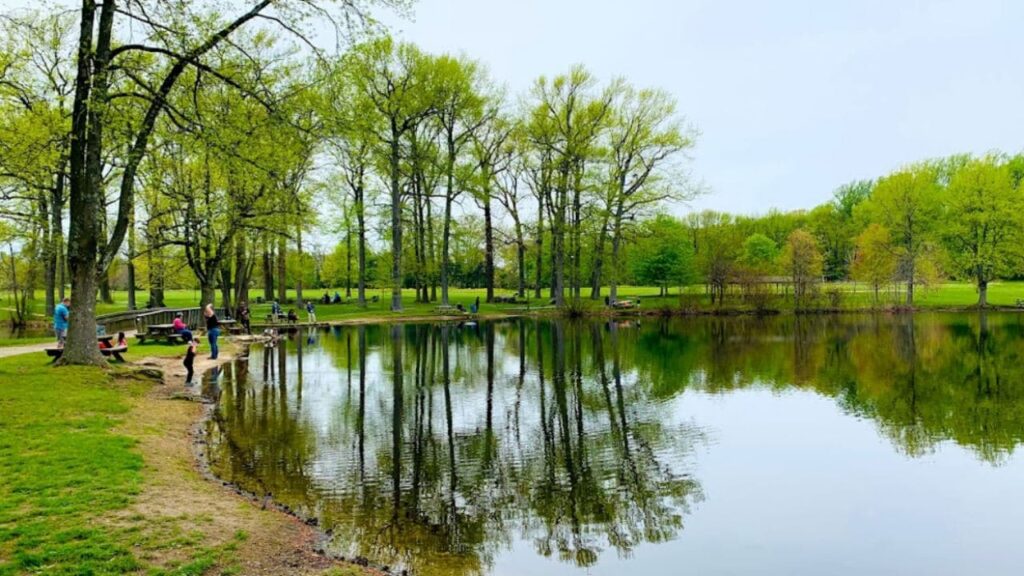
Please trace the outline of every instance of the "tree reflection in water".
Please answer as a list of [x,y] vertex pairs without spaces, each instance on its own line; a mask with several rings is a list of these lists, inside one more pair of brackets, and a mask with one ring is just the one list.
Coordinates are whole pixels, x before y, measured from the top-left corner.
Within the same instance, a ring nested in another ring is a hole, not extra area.
[[918,315],[656,320],[623,323],[520,320],[475,325],[423,324],[337,328],[317,341],[300,335],[283,347],[253,351],[249,363],[226,375],[211,431],[213,468],[222,477],[318,518],[339,553],[406,569],[415,574],[486,574],[498,555],[525,542],[539,553],[579,566],[593,566],[605,553],[628,557],[639,544],[663,542],[680,536],[689,506],[702,498],[701,486],[692,474],[692,450],[704,440],[701,431],[677,414],[684,391],[723,395],[743,388],[802,389],[834,398],[846,412],[871,419],[900,452],[912,457],[930,451],[940,442],[953,441],[996,465],[1018,445],[1024,432],[1024,382],[1020,352],[1023,333],[1019,316]]

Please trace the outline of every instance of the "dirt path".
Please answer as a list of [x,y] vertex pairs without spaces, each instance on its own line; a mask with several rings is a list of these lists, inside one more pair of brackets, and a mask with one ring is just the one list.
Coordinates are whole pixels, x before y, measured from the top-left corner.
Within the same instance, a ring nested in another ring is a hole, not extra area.
[[[157,370],[162,373],[162,383],[155,383],[148,393],[135,399],[130,413],[119,430],[138,440],[138,448],[144,459],[143,484],[132,505],[109,521],[131,533],[143,543],[136,548],[144,563],[167,568],[192,564],[205,567],[196,573],[220,573],[225,570],[240,574],[265,575],[285,574],[347,576],[376,574],[365,569],[331,560],[314,552],[320,534],[295,518],[274,510],[264,509],[238,495],[234,490],[204,477],[199,468],[193,449],[195,426],[204,411],[197,392],[183,387],[184,371],[179,358],[148,358],[134,363],[135,366]],[[201,374],[218,363],[231,361],[231,353],[223,354],[217,362],[204,357],[197,358],[196,373]]]
[[0,347],[0,358],[36,352],[40,353],[47,348],[54,346],[54,342],[46,342],[28,345]]

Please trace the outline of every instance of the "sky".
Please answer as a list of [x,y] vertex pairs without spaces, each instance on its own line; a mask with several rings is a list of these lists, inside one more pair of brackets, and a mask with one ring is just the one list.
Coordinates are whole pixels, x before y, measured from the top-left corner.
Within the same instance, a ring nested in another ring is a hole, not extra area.
[[499,2],[480,0],[418,0],[412,20],[386,17],[393,34],[432,52],[462,53],[486,63],[494,79],[514,94],[527,90],[537,76],[558,74],[581,62],[603,80],[622,75],[635,85],[664,88],[678,99],[680,111],[701,133],[690,167],[695,179],[702,182],[709,192],[678,211],[711,208],[750,215],[778,209],[810,208],[829,199],[834,189],[850,180],[874,178],[914,161],[955,153],[1020,152],[1024,149],[1024,78],[1019,61],[1024,52],[1024,2],[1012,0],[889,1],[709,0],[527,0]]

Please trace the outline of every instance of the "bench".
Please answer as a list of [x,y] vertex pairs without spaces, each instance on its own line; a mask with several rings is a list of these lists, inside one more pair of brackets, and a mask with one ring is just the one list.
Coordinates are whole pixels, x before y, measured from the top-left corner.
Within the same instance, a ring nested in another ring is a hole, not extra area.
[[455,306],[449,305],[440,305],[434,308],[434,313],[446,315],[464,314],[464,311],[460,311]]
[[[102,355],[108,357],[113,356],[118,362],[124,362],[125,360],[121,353],[127,352],[128,348],[127,346],[119,346],[121,347],[99,348]],[[63,348],[48,348],[44,350],[48,356],[54,358],[54,360],[61,357],[63,352]]]

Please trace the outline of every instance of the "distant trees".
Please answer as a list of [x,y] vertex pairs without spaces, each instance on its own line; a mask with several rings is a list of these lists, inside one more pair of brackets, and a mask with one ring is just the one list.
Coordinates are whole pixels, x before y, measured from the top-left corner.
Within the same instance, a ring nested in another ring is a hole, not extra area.
[[790,234],[782,253],[783,266],[790,278],[793,290],[794,305],[798,310],[807,307],[814,293],[814,289],[822,277],[824,260],[815,238],[808,232],[804,230],[796,230]]
[[882,286],[892,282],[897,268],[897,260],[888,229],[877,223],[872,223],[862,232],[858,235],[855,242],[856,250],[851,272],[854,279],[865,282],[871,286],[875,305],[879,304],[879,293]]
[[939,200],[935,172],[927,166],[919,165],[907,168],[880,179],[863,207],[869,220],[880,224],[889,230],[898,262],[897,275],[906,285],[906,306],[914,306],[914,286],[919,282],[923,266],[931,265],[925,260],[933,256],[937,236],[939,216],[942,206]]
[[644,285],[659,286],[661,296],[667,296],[669,286],[686,286],[696,277],[693,262],[692,248],[687,241],[687,231],[680,221],[668,215],[660,214],[645,222],[631,257],[636,281]]

